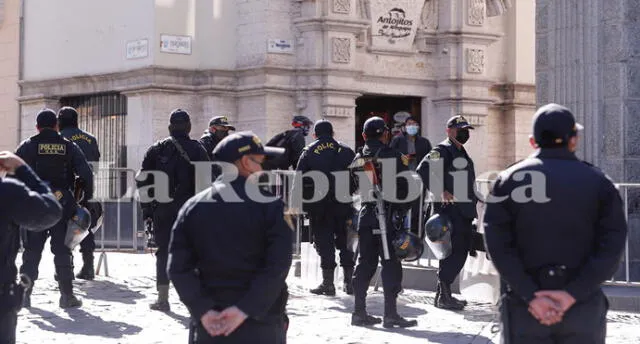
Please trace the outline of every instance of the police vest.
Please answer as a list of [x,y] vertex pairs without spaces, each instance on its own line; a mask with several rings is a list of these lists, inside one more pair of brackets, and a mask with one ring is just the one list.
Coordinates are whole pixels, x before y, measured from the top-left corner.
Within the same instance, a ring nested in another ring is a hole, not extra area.
[[54,187],[68,189],[73,185],[74,177],[73,172],[70,167],[71,159],[71,153],[70,146],[72,143],[59,136],[58,137],[44,138],[39,136],[35,136],[30,140],[36,147],[36,157],[34,169],[38,176],[45,181],[49,182]]

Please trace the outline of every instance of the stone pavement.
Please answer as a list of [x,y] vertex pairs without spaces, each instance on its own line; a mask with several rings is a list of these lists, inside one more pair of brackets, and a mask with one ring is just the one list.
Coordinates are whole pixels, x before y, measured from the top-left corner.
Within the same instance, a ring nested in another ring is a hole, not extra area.
[[[188,311],[178,300],[176,292],[172,289],[172,311],[168,313],[151,312],[147,304],[155,297],[154,258],[149,254],[107,253],[111,277],[99,276],[94,282],[74,281],[76,292],[83,299],[84,305],[81,309],[59,310],[57,289],[53,276],[53,257],[46,249],[40,268],[41,279],[36,282],[31,308],[20,311],[18,329],[18,343],[99,343],[103,344],[120,343],[150,344],[155,343],[187,343]],[[472,300],[467,310],[458,313],[440,310],[432,307],[433,293],[406,290],[401,297],[399,310],[402,315],[418,318],[419,326],[413,329],[387,330],[379,326],[369,329],[349,326],[350,314],[353,307],[353,299],[342,293],[333,298],[313,296],[306,291],[308,286],[291,274],[289,281],[291,296],[288,307],[291,324],[287,342],[296,344],[319,343],[398,343],[407,344],[414,343],[473,344],[498,343],[498,334],[492,332],[495,318],[492,304]],[[609,315],[608,344],[640,343],[640,315],[612,311]],[[382,315],[382,292],[370,291],[369,311],[373,314]],[[80,255],[76,254],[76,264],[80,265]]]

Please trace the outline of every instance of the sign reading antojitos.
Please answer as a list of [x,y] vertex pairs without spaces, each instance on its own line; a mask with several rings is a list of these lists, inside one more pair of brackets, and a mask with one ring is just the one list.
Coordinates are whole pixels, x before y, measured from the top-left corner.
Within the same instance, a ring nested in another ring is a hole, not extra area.
[[424,0],[379,0],[371,2],[372,38],[372,42],[373,48],[379,48],[397,50],[410,50],[414,40],[422,8],[425,2]]

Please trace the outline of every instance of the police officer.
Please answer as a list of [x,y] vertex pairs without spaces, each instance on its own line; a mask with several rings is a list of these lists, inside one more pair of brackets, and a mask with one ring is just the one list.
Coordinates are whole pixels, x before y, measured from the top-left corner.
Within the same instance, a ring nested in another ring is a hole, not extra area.
[[[355,271],[353,282],[355,301],[351,324],[357,326],[368,326],[380,323],[380,319],[367,314],[366,307],[366,295],[370,282],[378,267],[379,257],[383,257],[381,275],[384,292],[384,327],[411,327],[417,325],[417,320],[405,320],[397,312],[397,296],[401,290],[402,274],[402,266],[400,260],[392,253],[388,260],[384,258],[384,251],[380,234],[375,232],[381,227],[378,221],[376,203],[369,198],[370,193],[361,181],[356,180],[359,185],[359,191],[362,201],[358,224],[360,255]],[[377,164],[375,172],[378,179],[383,180],[382,173],[389,173],[382,170],[382,165],[378,164],[382,159],[392,159],[398,173],[408,171],[408,159],[396,150],[389,147],[390,131],[381,117],[371,117],[363,125],[363,137],[365,141],[362,151],[357,154],[352,165],[354,174],[360,171],[361,161],[373,161]],[[397,199],[402,200],[407,198],[409,184],[404,178],[396,178],[396,185],[383,185],[383,191],[393,194],[394,186]],[[390,215],[397,211],[406,212],[410,206],[409,200],[393,203],[385,200],[384,204],[386,214]],[[388,215],[387,228],[387,240],[390,252],[394,252],[391,242],[394,238],[393,226]]]
[[[169,275],[182,301],[188,308],[192,318],[191,343],[263,343],[278,344],[285,343],[287,321],[285,309],[288,296],[286,278],[292,262],[292,225],[290,219],[285,219],[283,202],[266,191],[258,189],[258,178],[251,174],[262,171],[261,165],[266,155],[283,154],[283,149],[263,146],[259,138],[251,132],[238,132],[230,135],[219,143],[214,152],[214,159],[233,164],[228,179],[224,175],[214,185],[189,200],[182,209],[174,225],[170,253]],[[270,199],[255,199],[253,193]]]
[[17,282],[17,270],[15,262],[20,245],[18,226],[33,231],[39,231],[44,230],[56,224],[62,217],[62,208],[51,191],[25,163],[22,159],[9,152],[0,152],[0,173],[10,173],[14,178],[0,178],[0,233],[0,343],[15,344],[17,313],[20,309],[25,285],[29,283],[28,279],[23,278],[23,282]]
[[605,343],[607,300],[601,289],[601,284],[615,273],[625,244],[627,228],[623,206],[618,190],[601,170],[576,158],[580,126],[568,108],[555,104],[549,104],[539,108],[534,117],[531,145],[538,150],[528,158],[500,173],[493,186],[484,217],[486,242],[489,253],[503,281],[502,335],[506,343]]
[[[96,138],[93,135],[78,128],[78,112],[72,107],[65,106],[60,109],[57,114],[59,131],[61,135],[76,144],[83,152],[87,160],[94,171],[100,158],[100,153]],[[93,231],[89,231],[89,233],[80,244],[80,252],[82,253],[83,263],[82,269],[76,276],[78,279],[91,280],[95,279],[94,265],[95,237]]]
[[[74,277],[73,273],[72,252],[65,244],[65,238],[67,230],[67,222],[74,214],[77,208],[76,200],[71,190],[76,176],[82,180],[84,197],[83,201],[91,200],[93,193],[93,174],[83,153],[74,143],[64,138],[58,133],[56,113],[49,109],[43,109],[37,115],[36,122],[39,133],[22,142],[18,148],[16,154],[32,167],[40,178],[49,184],[64,210],[61,220],[45,232],[27,232],[20,272],[26,274],[34,283],[38,276],[38,268],[46,240],[51,236],[51,249],[54,255],[54,261],[56,272],[56,277],[61,295],[59,302],[61,308],[81,307],[82,303],[73,293],[72,281]],[[33,286],[26,294],[24,302],[24,307],[30,307],[30,297]]]
[[[190,162],[203,161],[209,161],[207,153],[198,141],[190,139],[191,122],[189,114],[181,109],[176,109],[170,114],[169,129],[170,136],[153,144],[147,151],[144,157],[140,173],[148,171],[157,171],[165,173],[168,177],[169,186],[168,195],[172,201],[164,202],[157,199],[151,200],[142,200],[141,204],[144,221],[153,223],[155,239],[158,249],[156,253],[156,268],[158,300],[150,305],[151,310],[170,311],[168,297],[170,282],[166,272],[168,251],[171,229],[180,208],[187,200],[195,194],[195,166]],[[137,188],[153,185],[155,181],[152,174],[145,179],[137,178]],[[166,187],[161,184],[155,187]]]
[[[309,216],[316,249],[321,258],[321,264],[323,280],[319,287],[311,290],[313,294],[334,296],[336,293],[334,284],[335,254],[336,247],[340,250],[340,264],[343,268],[344,276],[343,290],[348,294],[353,294],[352,281],[353,269],[355,264],[353,254],[347,247],[347,221],[352,215],[351,202],[342,203],[336,195],[336,189],[335,172],[348,171],[348,167],[356,156],[353,150],[344,144],[335,140],[332,124],[325,120],[315,122],[314,131],[314,136],[316,140],[305,148],[299,160],[296,170],[302,173],[317,171],[325,175],[329,181],[328,190],[316,190],[313,181],[307,177],[303,179],[303,187],[304,209]],[[317,202],[307,202],[315,195],[326,192],[325,196]]]
[[281,156],[267,158],[263,167],[266,170],[276,170],[274,169],[286,170],[290,167],[295,168],[306,144],[305,138],[308,134],[313,123],[308,117],[302,115],[294,116],[291,124],[293,128],[278,134],[266,143],[266,146],[285,148],[285,154]]
[[[472,221],[477,215],[476,207],[477,199],[475,192],[475,171],[473,162],[464,147],[470,137],[470,130],[474,129],[463,116],[454,116],[448,120],[446,131],[448,137],[434,148],[420,163],[417,170],[425,186],[438,197],[442,197],[434,205],[434,211],[439,214],[445,214],[450,220],[453,228],[452,233],[452,254],[439,262],[438,281],[434,303],[436,307],[445,309],[460,310],[466,306],[466,301],[457,299],[452,296],[451,286],[456,277],[463,268],[472,243]],[[453,185],[457,188],[461,185],[466,187],[461,190],[455,190]]]
[[236,129],[234,126],[230,125],[226,116],[216,116],[210,119],[209,128],[202,136],[199,141],[205,149],[209,156],[210,160],[213,160],[213,151],[217,144],[228,135],[230,130],[235,131]]

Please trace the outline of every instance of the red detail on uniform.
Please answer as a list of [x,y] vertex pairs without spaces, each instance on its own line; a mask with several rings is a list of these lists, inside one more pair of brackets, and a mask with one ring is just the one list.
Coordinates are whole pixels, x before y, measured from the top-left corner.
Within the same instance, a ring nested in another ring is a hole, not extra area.
[[369,161],[364,164],[363,168],[370,181],[372,182],[372,185],[379,185],[379,181],[373,161]]

